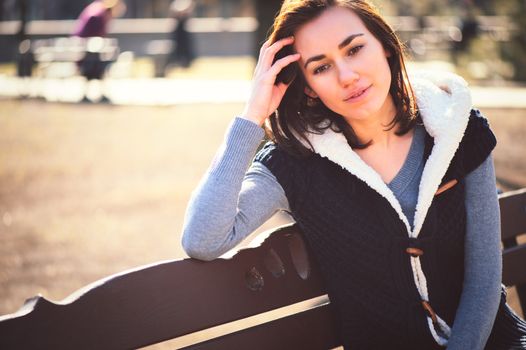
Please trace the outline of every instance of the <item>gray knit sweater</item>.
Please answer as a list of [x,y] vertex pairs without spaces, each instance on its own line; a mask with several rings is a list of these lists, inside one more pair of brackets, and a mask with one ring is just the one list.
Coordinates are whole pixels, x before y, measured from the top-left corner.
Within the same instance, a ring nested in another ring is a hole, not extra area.
[[[263,129],[252,122],[236,117],[229,127],[224,140],[209,169],[192,195],[185,217],[182,241],[183,247],[189,256],[203,260],[212,260],[233,248],[277,212],[289,210],[288,201],[282,188],[272,173],[260,163],[254,163],[247,169],[264,134]],[[500,222],[493,161],[489,158],[465,178],[466,192],[467,226],[465,250],[465,274],[463,291],[447,349],[483,349],[491,330],[500,300],[501,277]],[[408,155],[399,172],[388,185],[400,203],[404,213],[412,225],[424,163],[422,159],[425,133],[423,127],[417,126]]]

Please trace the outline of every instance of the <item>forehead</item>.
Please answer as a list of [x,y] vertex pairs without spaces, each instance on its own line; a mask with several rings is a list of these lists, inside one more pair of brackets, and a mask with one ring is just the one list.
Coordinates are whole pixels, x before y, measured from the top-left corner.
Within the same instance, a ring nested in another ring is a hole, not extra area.
[[351,34],[362,33],[366,36],[371,35],[360,18],[352,11],[346,8],[338,7],[333,7],[326,10],[318,17],[300,27],[294,35],[295,39],[294,46],[297,52],[304,54],[321,54],[327,51],[337,49],[338,44],[340,43]]

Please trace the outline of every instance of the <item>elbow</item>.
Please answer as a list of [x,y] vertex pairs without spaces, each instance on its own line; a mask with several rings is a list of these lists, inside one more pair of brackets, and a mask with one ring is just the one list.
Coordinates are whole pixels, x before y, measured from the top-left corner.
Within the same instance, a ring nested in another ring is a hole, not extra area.
[[206,245],[201,243],[197,243],[188,238],[188,235],[183,234],[182,245],[183,249],[188,256],[194,259],[205,261],[211,261],[217,258],[222,254],[206,247]]
[[185,247],[183,244],[183,248],[186,254],[191,258],[207,262],[211,261],[217,258],[218,256],[219,255],[212,254],[209,252],[205,250],[193,247]]

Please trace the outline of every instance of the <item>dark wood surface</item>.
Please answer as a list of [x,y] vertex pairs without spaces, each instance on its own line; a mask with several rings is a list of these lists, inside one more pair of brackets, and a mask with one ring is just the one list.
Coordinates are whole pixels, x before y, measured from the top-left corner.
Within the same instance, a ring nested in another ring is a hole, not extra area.
[[501,213],[501,232],[504,249],[503,252],[503,283],[507,286],[516,286],[517,293],[523,314],[526,314],[526,240],[517,238],[521,235],[526,234],[526,188],[505,193],[499,196],[499,201]]
[[332,349],[341,345],[336,330],[336,324],[333,314],[330,310],[330,304],[274,321],[221,337],[199,344],[185,348],[185,350],[226,350],[239,349],[262,350],[297,349],[308,350]]
[[505,243],[509,238],[514,239],[521,234],[526,234],[526,187],[515,191],[511,191],[504,193],[499,196],[499,200],[501,215],[502,239]]
[[[179,336],[281,307],[325,294],[319,272],[309,263],[300,234],[294,226],[287,226],[276,231],[257,248],[241,250],[232,259],[219,259],[206,263],[191,259],[161,263],[112,277],[95,283],[60,303],[52,303],[41,297],[37,297],[27,302],[24,308],[15,314],[4,316],[0,321],[0,349],[117,349],[134,348],[174,338]],[[292,257],[298,266],[298,272]]]
[[503,252],[503,283],[508,286],[521,285],[526,284],[526,245],[522,245],[506,249]]

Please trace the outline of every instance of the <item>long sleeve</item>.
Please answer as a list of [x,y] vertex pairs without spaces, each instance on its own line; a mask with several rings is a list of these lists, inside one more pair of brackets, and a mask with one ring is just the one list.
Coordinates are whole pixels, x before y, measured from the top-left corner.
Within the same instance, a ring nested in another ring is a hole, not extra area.
[[263,130],[256,124],[241,118],[235,118],[228,129],[223,143],[217,152],[211,165],[192,195],[188,205],[183,226],[182,245],[187,254],[192,257],[203,260],[211,260],[218,257],[234,247],[272,216],[277,210],[288,210],[288,204],[284,191],[270,171],[262,164],[254,163],[247,169],[263,136]]
[[452,334],[448,344],[447,350],[483,349],[490,334],[498,308],[501,290],[502,262],[500,243],[500,217],[493,162],[491,154],[483,163],[466,177],[466,198],[467,220],[465,244],[465,269],[463,290],[452,330]]

